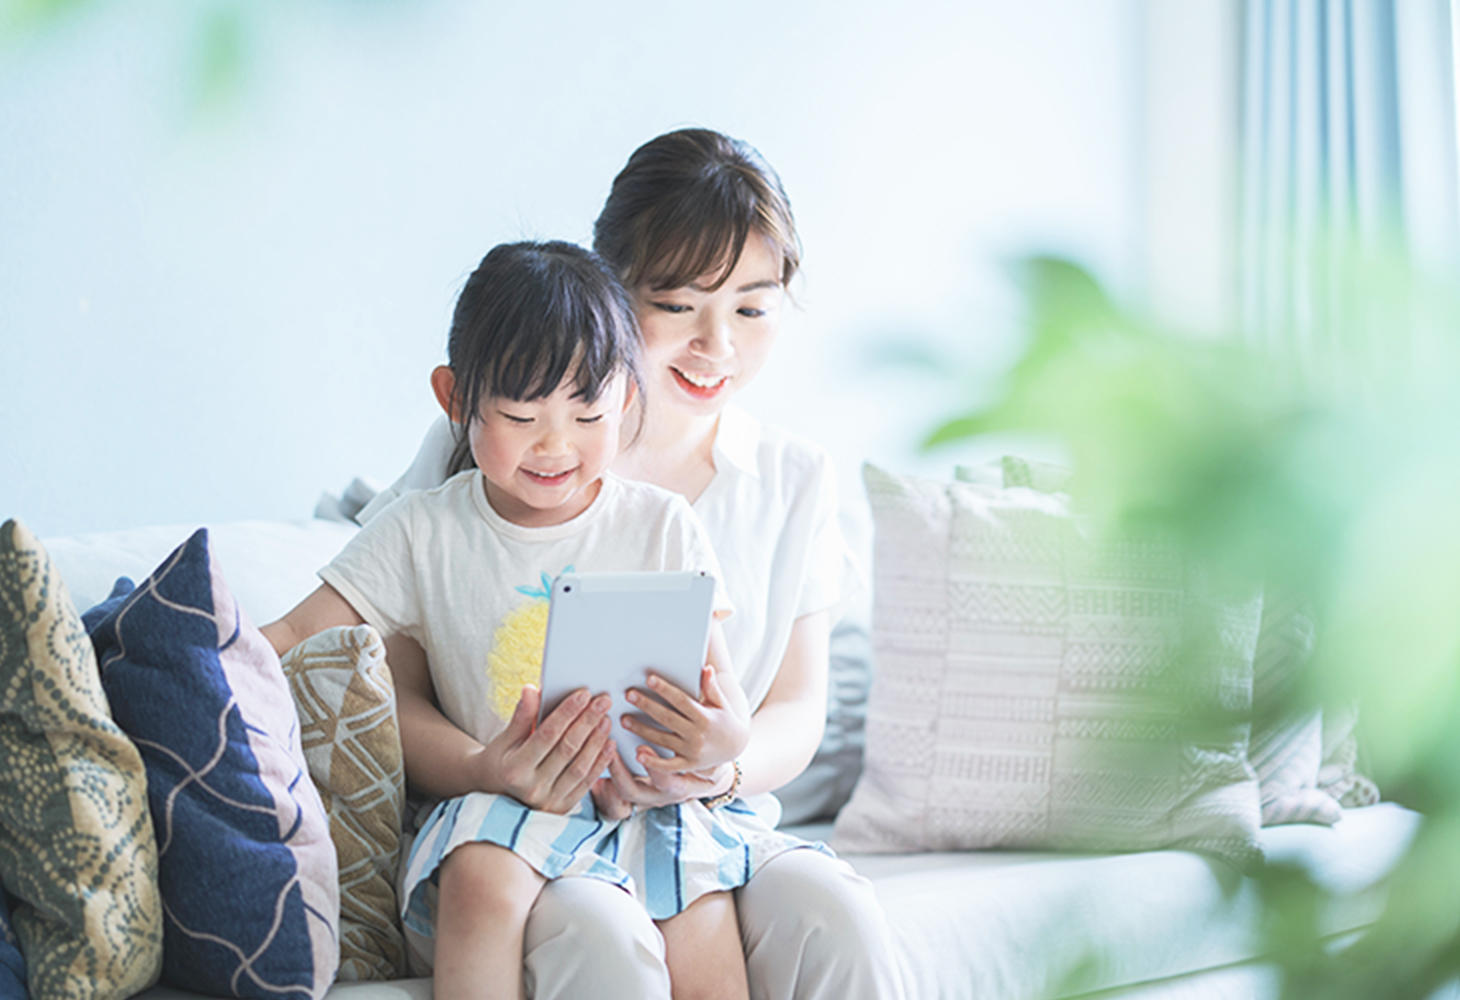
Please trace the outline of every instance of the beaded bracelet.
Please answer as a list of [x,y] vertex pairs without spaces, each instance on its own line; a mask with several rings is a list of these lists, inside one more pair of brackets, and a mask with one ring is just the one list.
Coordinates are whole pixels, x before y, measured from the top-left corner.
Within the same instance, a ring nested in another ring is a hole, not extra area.
[[733,776],[731,784],[727,790],[715,796],[701,799],[702,804],[708,809],[715,809],[732,801],[737,797],[742,778],[741,766],[737,760],[732,760]]

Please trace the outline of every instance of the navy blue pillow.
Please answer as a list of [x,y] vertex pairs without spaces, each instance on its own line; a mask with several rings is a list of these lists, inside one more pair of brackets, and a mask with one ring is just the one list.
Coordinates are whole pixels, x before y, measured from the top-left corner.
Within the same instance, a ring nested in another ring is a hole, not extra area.
[[8,907],[7,894],[0,890],[0,1000],[28,1000],[25,963],[19,948],[18,940],[11,926]]
[[273,649],[237,606],[210,553],[206,529],[198,530],[138,587],[121,578],[109,599],[82,616],[97,651],[103,684],[116,722],[141,751],[159,851],[159,881],[164,908],[163,981],[177,987],[214,995],[301,1000],[322,996],[338,968],[338,871],[325,812],[304,764],[297,717],[287,682]]

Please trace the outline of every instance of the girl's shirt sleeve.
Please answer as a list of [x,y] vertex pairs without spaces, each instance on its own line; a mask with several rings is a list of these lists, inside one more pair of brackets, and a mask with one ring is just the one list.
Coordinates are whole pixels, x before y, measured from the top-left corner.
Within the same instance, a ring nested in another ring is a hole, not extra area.
[[320,578],[340,593],[364,620],[385,636],[402,632],[424,645],[420,627],[421,618],[420,597],[412,560],[411,521],[416,505],[408,498],[390,506],[363,526],[339,554],[319,572]]

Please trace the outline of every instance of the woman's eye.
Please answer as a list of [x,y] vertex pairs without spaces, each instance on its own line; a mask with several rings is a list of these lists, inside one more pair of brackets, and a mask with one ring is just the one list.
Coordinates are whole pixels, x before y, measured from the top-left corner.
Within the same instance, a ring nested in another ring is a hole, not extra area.
[[593,424],[601,421],[603,416],[601,413],[590,417],[580,417],[576,420],[581,424]]
[[663,302],[653,302],[652,304],[656,309],[673,314],[681,314],[690,311],[690,307],[684,304]]

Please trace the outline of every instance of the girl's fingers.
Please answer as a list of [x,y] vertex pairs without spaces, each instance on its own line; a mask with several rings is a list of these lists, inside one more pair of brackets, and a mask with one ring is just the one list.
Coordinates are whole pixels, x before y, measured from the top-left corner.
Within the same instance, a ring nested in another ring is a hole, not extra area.
[[599,744],[596,739],[591,739],[585,743],[568,767],[564,769],[555,783],[554,795],[563,804],[565,809],[569,809],[582,799],[602,773],[607,764],[609,753],[615,746],[607,737],[610,727],[607,719],[603,719],[594,734],[596,738],[601,731],[606,744]]
[[511,747],[524,743],[531,735],[540,704],[540,691],[535,685],[524,685],[515,709],[504,732]]
[[592,737],[598,724],[604,720],[611,701],[605,694],[589,700],[586,689],[580,689],[571,694],[543,720],[523,748],[531,753],[535,768],[548,767],[554,776],[568,766],[585,742]]

